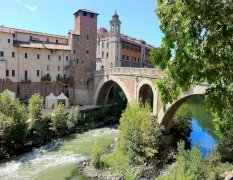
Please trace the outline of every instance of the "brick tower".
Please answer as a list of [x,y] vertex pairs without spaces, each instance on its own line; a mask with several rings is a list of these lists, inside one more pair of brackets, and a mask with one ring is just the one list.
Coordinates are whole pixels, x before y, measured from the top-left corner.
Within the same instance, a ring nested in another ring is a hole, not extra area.
[[70,31],[69,35],[69,39],[71,43],[72,64],[73,68],[72,76],[73,76],[73,98],[75,104],[83,104],[81,105],[93,104],[94,82],[94,72],[96,68],[96,53],[97,31],[97,19],[98,13],[83,9],[81,9],[74,13],[75,19],[75,27],[74,31]]

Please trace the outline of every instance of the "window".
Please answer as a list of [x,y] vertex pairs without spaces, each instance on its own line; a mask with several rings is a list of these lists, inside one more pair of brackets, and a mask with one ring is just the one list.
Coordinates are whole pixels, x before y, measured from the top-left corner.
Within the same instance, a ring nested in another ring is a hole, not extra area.
[[58,40],[56,40],[56,43],[58,43]]
[[106,44],[107,48],[109,48],[109,44],[108,43]]
[[90,27],[90,24],[86,24],[85,27],[86,29],[90,29],[91,25]]
[[138,62],[140,62],[140,58],[138,58]]
[[40,71],[38,69],[37,71],[37,77],[41,76],[40,75]]
[[89,54],[89,50],[87,50],[86,53]]
[[58,71],[60,71],[60,66],[58,66]]
[[9,75],[9,70],[6,70],[6,77],[10,76]]
[[40,59],[40,54],[37,54],[37,59]]
[[8,39],[8,43],[10,43],[10,39]]
[[94,13],[91,13],[90,16],[91,17],[93,18],[94,17]]
[[137,58],[135,56],[134,60],[137,61]]
[[77,65],[79,63],[79,59],[77,59]]
[[34,37],[30,36],[30,40],[32,40],[32,38]]
[[124,60],[125,59],[125,55],[122,55],[122,59]]
[[102,52],[102,58],[104,58],[104,52]]
[[67,55],[66,57],[66,61],[68,61],[69,57]]
[[49,42],[49,38],[47,38],[47,42]]
[[84,63],[84,60],[82,60],[82,63]]
[[15,38],[15,34],[13,34],[13,38]]
[[89,35],[86,36],[87,40],[89,40]]
[[74,55],[76,52],[76,50],[73,50]]
[[108,58],[108,53],[106,53],[106,58]]
[[27,59],[27,53],[25,53],[25,59]]
[[87,16],[87,12],[83,12],[83,16]]
[[47,71],[51,70],[50,69],[49,65],[47,65]]
[[61,60],[61,56],[58,57],[59,61]]
[[12,70],[12,75],[14,78],[15,74],[15,70]]
[[50,55],[48,55],[48,60],[50,60]]
[[104,42],[102,42],[102,48],[104,48]]
[[129,60],[129,56],[128,55],[126,59]]
[[12,58],[16,57],[15,56],[15,52],[12,52]]
[[4,52],[2,51],[0,51],[0,57],[4,57]]

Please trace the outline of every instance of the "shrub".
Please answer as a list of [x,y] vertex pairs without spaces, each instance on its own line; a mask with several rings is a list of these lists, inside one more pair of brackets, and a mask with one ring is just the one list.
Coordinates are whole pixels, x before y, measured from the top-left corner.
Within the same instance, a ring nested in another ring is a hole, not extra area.
[[45,121],[43,121],[42,117],[41,110],[43,106],[43,99],[39,93],[32,95],[30,99],[29,100],[29,129],[33,131],[36,135],[41,136],[45,135],[45,131],[44,127],[46,126]]
[[91,159],[91,165],[96,168],[100,167],[101,165],[100,156],[101,158],[101,151],[100,147],[96,141],[95,143],[92,150]]
[[50,114],[51,118],[51,125],[50,123],[51,127],[50,128],[55,134],[61,136],[59,135],[64,135],[67,131],[66,119],[65,117],[64,110],[64,106],[63,104],[59,104],[59,105],[55,107],[52,113]]
[[76,125],[81,123],[82,121],[82,116],[78,109],[73,109],[71,110],[70,111],[68,115],[67,114],[67,119],[66,124],[68,129],[73,129]]
[[128,156],[124,153],[123,152],[119,147],[118,145],[113,151],[111,154],[106,155],[102,157],[102,161],[104,168],[109,169],[111,169],[111,171],[119,173],[125,173],[126,170],[129,169],[129,160]]
[[151,110],[148,104],[144,106],[135,103],[127,107],[120,120],[120,146],[122,149],[128,156],[131,164],[138,163],[142,163],[146,161],[149,161],[156,158],[160,144],[159,144],[161,140],[162,136],[162,128],[157,122],[155,118],[151,116]]
[[17,101],[12,99],[8,94],[7,90],[0,95],[0,137],[3,141],[12,142],[21,142],[25,137],[27,133],[27,126],[26,119],[27,115],[26,114],[25,107],[17,102]]
[[192,113],[188,105],[186,104],[182,106],[181,107],[176,113],[172,121],[173,125],[171,129],[171,132],[173,132],[177,138],[182,139],[187,140],[190,135],[190,134],[192,130]]
[[205,162],[202,158],[202,155],[200,151],[197,147],[194,147],[190,150],[185,150],[184,148],[185,144],[182,140],[179,144],[178,142],[178,155],[176,156],[176,160],[175,164],[173,168],[170,167],[165,171],[166,172],[157,179],[170,180],[178,180],[176,179],[183,180],[202,179],[206,179],[205,176],[206,175],[205,173],[207,169]]

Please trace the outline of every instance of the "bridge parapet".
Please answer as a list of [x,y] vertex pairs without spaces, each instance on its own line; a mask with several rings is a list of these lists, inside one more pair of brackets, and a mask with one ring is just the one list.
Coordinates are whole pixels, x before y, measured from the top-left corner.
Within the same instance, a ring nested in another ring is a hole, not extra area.
[[158,78],[162,76],[164,72],[159,69],[149,68],[137,68],[123,67],[119,67],[121,68],[116,68],[106,69],[100,70],[95,72],[95,76],[101,76],[114,75],[118,75],[135,76],[139,76],[153,78]]

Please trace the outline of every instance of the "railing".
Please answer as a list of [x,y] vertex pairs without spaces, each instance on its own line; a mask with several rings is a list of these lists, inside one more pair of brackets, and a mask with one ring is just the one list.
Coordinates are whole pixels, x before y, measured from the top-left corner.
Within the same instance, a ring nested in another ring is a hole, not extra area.
[[100,70],[95,72],[95,76],[112,75],[121,75],[138,76],[151,77],[156,78],[161,77],[163,75],[163,71],[158,69],[148,68],[137,68],[123,67],[119,67],[121,68],[116,68],[106,69]]

